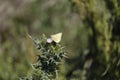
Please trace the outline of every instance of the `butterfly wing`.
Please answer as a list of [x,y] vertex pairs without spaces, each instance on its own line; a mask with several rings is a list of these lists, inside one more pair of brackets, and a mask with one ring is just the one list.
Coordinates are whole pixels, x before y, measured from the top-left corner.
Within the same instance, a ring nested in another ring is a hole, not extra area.
[[58,34],[51,35],[51,38],[54,42],[59,43],[61,41],[62,33],[56,33]]

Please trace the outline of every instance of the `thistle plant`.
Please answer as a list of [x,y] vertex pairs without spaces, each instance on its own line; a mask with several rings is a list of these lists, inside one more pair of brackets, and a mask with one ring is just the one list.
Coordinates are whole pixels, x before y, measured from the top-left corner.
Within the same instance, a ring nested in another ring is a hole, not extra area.
[[[64,51],[62,46],[61,46],[59,42],[60,42],[62,34],[60,33],[55,35],[54,34],[51,38],[47,38],[45,35],[41,35],[43,36],[39,39],[34,39],[30,36],[29,36],[34,42],[37,49],[39,50],[40,54],[37,55],[37,59],[36,63],[32,64],[32,71],[30,75],[26,77],[22,78],[19,79],[22,80],[58,80],[58,74],[59,66],[63,59],[65,55],[65,51]],[[59,41],[58,39],[59,37]],[[55,38],[52,38],[53,37]]]

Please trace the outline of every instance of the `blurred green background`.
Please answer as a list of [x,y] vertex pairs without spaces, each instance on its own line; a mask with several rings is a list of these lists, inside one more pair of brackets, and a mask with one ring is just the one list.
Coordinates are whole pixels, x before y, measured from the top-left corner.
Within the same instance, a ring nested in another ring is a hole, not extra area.
[[31,68],[31,64],[35,62],[36,60],[36,53],[38,53],[32,41],[29,39],[27,34],[29,34],[34,37],[39,38],[43,33],[47,35],[48,37],[52,34],[59,33],[57,32],[62,32],[63,34],[61,43],[65,48],[67,53],[68,59],[65,59],[65,63],[63,63],[61,67],[59,79],[62,80],[120,80],[120,24],[119,26],[120,20],[120,1],[118,0],[0,0],[0,80],[17,80],[21,77],[23,77],[30,73],[29,72]]

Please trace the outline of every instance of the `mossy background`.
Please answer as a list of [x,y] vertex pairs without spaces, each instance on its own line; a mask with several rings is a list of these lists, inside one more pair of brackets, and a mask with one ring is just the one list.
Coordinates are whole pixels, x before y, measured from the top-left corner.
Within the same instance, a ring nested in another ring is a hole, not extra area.
[[48,37],[52,34],[58,33],[59,32],[63,32],[63,35],[61,43],[65,48],[67,52],[68,59],[65,59],[65,63],[61,65],[61,70],[59,75],[59,79],[62,80],[119,80],[120,78],[120,24],[119,26],[120,20],[120,1],[118,0],[0,0],[0,80],[18,80],[19,78],[24,76],[30,73],[31,67],[31,63],[34,63],[36,60],[36,53],[38,53],[33,43],[29,38],[27,35],[28,34],[35,37],[39,38],[43,33],[47,35]]

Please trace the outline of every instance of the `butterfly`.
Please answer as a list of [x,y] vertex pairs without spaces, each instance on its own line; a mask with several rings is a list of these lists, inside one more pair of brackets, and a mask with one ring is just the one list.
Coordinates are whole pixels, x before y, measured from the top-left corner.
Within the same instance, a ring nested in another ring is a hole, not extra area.
[[62,32],[60,33],[56,33],[58,34],[51,35],[51,38],[54,42],[59,43],[61,40],[62,36]]
[[50,38],[48,38],[47,41],[48,43],[52,43],[54,40],[55,43],[59,43],[61,41],[62,33],[58,33],[50,36],[52,37]]

